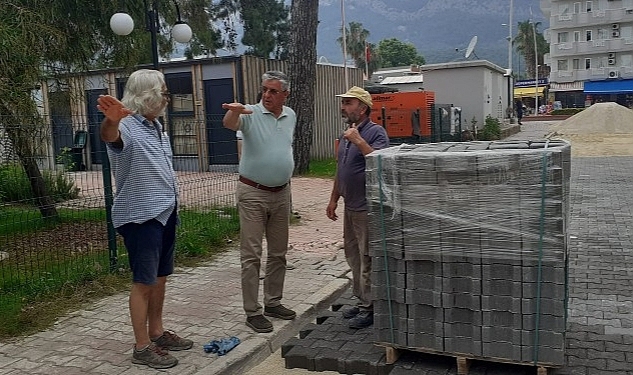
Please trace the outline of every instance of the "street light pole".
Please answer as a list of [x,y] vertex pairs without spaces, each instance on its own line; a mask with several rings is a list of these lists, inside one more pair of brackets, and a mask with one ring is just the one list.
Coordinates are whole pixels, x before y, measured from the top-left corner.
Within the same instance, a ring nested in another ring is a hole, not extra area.
[[513,14],[513,0],[510,0],[509,22],[508,26],[509,30],[508,39],[508,97],[508,103],[509,113],[508,118],[512,121],[514,110],[513,86],[512,67],[512,60],[513,42],[512,38]]
[[535,64],[535,115],[538,115],[538,85],[538,58],[537,41],[535,24],[533,21],[532,25],[533,29],[534,44]]
[[146,30],[150,32],[151,37],[152,55],[152,60],[154,69],[157,70],[159,69],[159,58],[157,38],[157,34],[159,26],[158,9],[157,0],[153,0],[152,3],[151,10],[148,6],[147,0],[144,0],[144,4],[146,11]]
[[345,15],[344,4],[344,0],[341,0],[341,7],[342,29],[342,40],[344,64],[344,74],[345,86],[345,90],[349,89],[349,80],[347,68],[347,53],[346,32]]
[[[154,69],[158,70],[159,66],[159,57],[157,36],[160,28],[158,9],[158,0],[152,0],[150,7],[147,0],[143,0],[145,9],[146,25],[146,30],[150,32],[151,37],[152,57],[152,62]],[[134,22],[130,15],[124,12],[117,12],[110,18],[110,26],[113,32],[118,35],[129,35],[132,31],[134,27]],[[185,43],[189,42],[192,36],[192,30],[186,23],[182,21],[178,4],[175,0],[173,0],[177,14],[177,21],[172,29],[172,35],[175,40],[180,43]]]

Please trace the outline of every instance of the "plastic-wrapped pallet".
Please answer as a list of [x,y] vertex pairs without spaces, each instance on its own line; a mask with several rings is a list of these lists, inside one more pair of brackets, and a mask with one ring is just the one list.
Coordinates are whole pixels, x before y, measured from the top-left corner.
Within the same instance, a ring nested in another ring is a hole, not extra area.
[[569,212],[570,144],[564,141],[539,140],[519,142],[475,142],[402,145],[374,152],[367,157],[367,193],[370,206],[370,253],[372,257],[372,290],[375,300],[375,341],[387,344],[517,362],[558,366],[564,364],[564,342],[567,300],[567,229]]

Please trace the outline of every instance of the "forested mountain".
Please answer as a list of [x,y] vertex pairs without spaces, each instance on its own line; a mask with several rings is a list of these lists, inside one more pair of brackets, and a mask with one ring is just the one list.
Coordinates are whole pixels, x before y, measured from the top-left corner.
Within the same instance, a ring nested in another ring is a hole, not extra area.
[[[508,62],[508,28],[505,24],[509,23],[510,0],[343,0],[345,8],[345,19],[347,26],[352,21],[361,23],[370,33],[367,41],[377,44],[381,39],[393,38],[414,44],[427,63],[436,63],[463,60],[465,50],[472,37],[476,35],[478,40],[474,53],[480,59],[485,59],[505,68]],[[318,37],[317,42],[317,56],[324,56],[331,63],[343,63],[343,58],[340,45],[336,41],[341,34],[341,0],[320,0]],[[516,36],[518,22],[522,22],[532,18],[541,23],[538,30],[541,34],[549,25],[539,6],[540,0],[514,0],[513,36]],[[513,71],[525,71],[525,63],[515,54],[513,61]]]

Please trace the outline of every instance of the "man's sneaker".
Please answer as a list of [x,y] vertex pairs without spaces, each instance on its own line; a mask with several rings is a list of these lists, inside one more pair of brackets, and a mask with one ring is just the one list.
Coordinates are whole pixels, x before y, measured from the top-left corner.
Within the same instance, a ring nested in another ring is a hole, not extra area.
[[343,310],[342,315],[344,319],[350,319],[356,316],[360,313],[360,311],[359,307],[355,306],[351,306],[353,307],[349,307]]
[[273,326],[271,322],[266,318],[262,315],[257,315],[248,317],[247,316],[246,325],[251,328],[255,331],[259,333],[267,333],[273,331]]
[[268,307],[268,306],[264,308],[264,315],[286,320],[291,320],[295,318],[296,314],[294,311],[287,308],[280,304],[280,305],[273,307]]
[[360,311],[357,315],[349,320],[349,328],[355,329],[359,329],[368,327],[373,325],[373,311]]
[[138,351],[135,347],[133,350],[132,363],[145,365],[157,369],[165,369],[173,367],[178,364],[178,360],[167,352],[163,350],[152,342],[145,349]]
[[152,342],[157,346],[165,350],[176,351],[192,349],[193,344],[192,340],[182,338],[170,331],[164,331],[162,335],[156,339],[152,339]]

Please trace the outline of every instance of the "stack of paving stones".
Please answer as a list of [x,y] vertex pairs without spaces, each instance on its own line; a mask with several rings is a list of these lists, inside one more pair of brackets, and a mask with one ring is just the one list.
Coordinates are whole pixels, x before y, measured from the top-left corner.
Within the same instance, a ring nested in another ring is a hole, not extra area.
[[336,371],[342,374],[354,374],[385,375],[391,372],[393,365],[387,365],[385,361],[385,349],[373,344],[373,332],[371,328],[357,330],[348,328],[348,321],[343,319],[339,311],[342,306],[355,304],[349,290],[332,305],[332,310],[321,311],[314,324],[307,325],[300,331],[299,336],[288,340],[282,345],[281,352],[286,368],[300,368],[312,371]]
[[372,153],[367,157],[367,193],[370,204],[370,254],[372,258],[372,292],[374,296],[375,341],[386,346],[495,361],[556,367],[564,365],[567,289],[568,248],[566,235],[569,215],[570,146],[566,141],[541,141],[440,143],[392,147]]
[[[286,368],[299,368],[317,372],[332,371],[345,374],[392,375],[430,375],[434,374],[457,375],[458,371],[454,358],[417,352],[404,352],[394,364],[385,364],[385,347],[371,345],[374,333],[372,328],[353,330],[348,328],[348,321],[342,318],[340,312],[342,308],[355,305],[357,301],[353,297],[349,289],[331,305],[331,310],[320,311],[314,323],[304,326],[297,337],[291,338],[282,345],[281,352]],[[469,369],[471,374],[504,374],[523,375],[534,374],[530,367],[495,363],[491,368],[489,362],[474,361]]]

